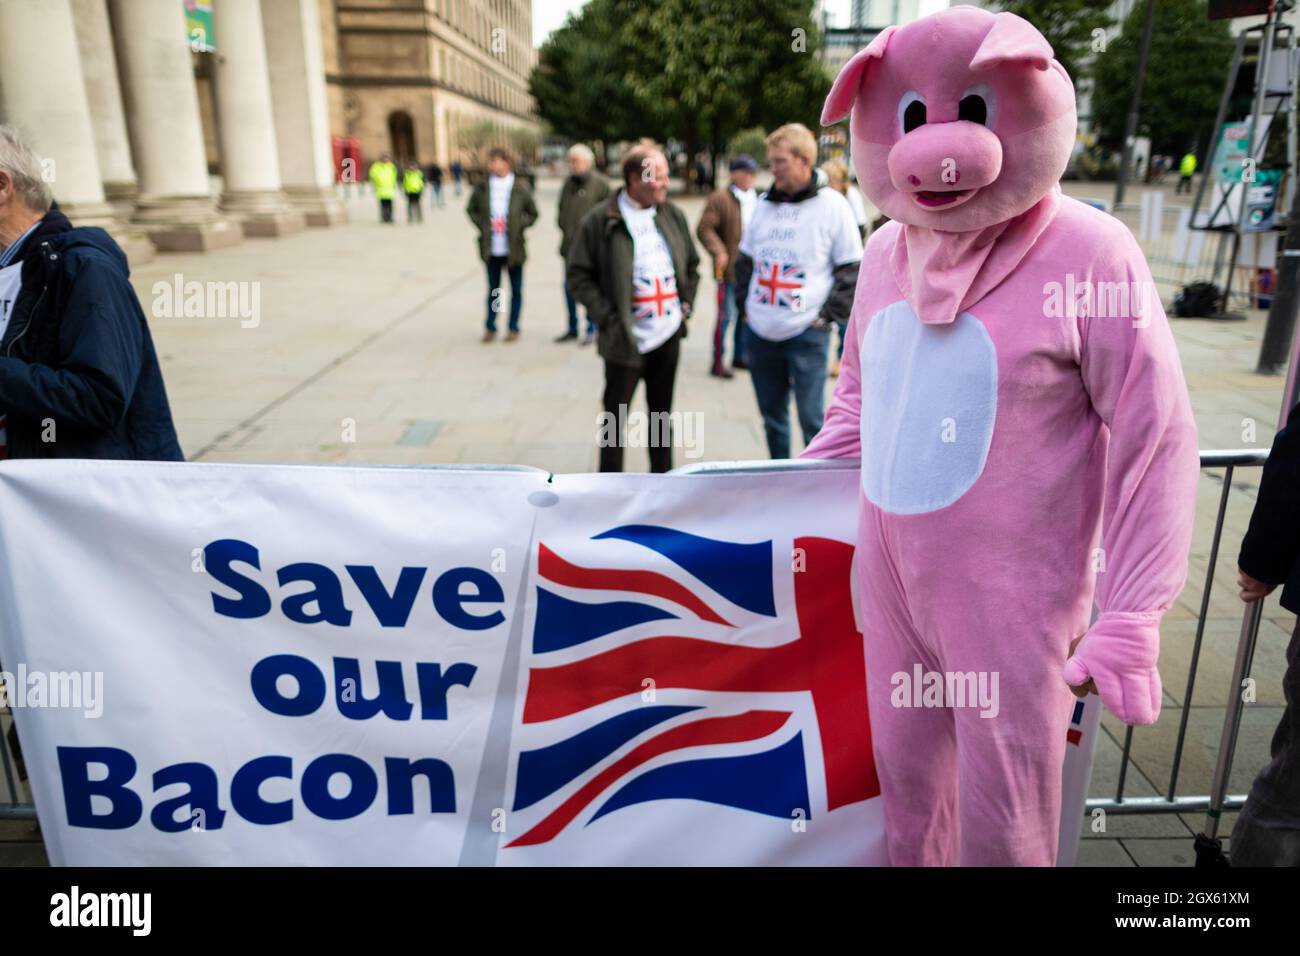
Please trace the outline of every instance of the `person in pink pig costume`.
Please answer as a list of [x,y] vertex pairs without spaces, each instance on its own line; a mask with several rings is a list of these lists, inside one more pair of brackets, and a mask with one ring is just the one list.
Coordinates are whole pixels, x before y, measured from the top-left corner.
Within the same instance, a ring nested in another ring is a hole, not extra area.
[[[1074,87],[1043,35],[1016,15],[959,6],[881,33],[841,69],[824,107],[824,126],[851,112],[852,155],[863,191],[892,221],[872,236],[862,262],[839,380],[823,427],[803,456],[862,459],[856,572],[868,670],[870,712],[892,865],[1054,865],[1058,843],[1062,767],[1073,698],[1092,691],[1126,724],[1151,724],[1159,714],[1158,625],[1185,582],[1199,468],[1195,426],[1174,340],[1140,249],[1120,221],[1061,194],[1058,183],[1075,141]],[[897,674],[910,678],[921,672],[983,675],[998,692],[997,706],[916,706]]]

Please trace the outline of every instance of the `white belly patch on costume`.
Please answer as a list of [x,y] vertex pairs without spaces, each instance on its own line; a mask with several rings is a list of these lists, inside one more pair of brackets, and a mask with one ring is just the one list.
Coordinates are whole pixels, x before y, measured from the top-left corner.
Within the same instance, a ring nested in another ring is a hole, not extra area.
[[966,311],[948,325],[923,325],[907,302],[899,300],[877,313],[868,324],[860,349],[861,383],[861,481],[866,497],[878,507],[895,515],[932,512],[954,503],[971,488],[983,470],[991,443],[996,415],[998,370],[996,350],[984,323]]

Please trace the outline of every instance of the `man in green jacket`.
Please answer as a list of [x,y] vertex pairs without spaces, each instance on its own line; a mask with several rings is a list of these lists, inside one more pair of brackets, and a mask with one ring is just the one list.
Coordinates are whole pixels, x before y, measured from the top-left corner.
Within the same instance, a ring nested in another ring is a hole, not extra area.
[[598,351],[605,363],[605,384],[600,447],[600,471],[622,471],[627,413],[638,381],[644,378],[651,425],[649,454],[652,472],[666,472],[672,468],[672,434],[671,409],[681,339],[685,334],[698,283],[699,258],[686,217],[677,206],[668,201],[668,163],[662,151],[649,145],[632,148],[622,163],[624,186],[608,201],[592,209],[582,221],[567,258],[566,285],[598,323]]
[[[570,173],[564,184],[559,198],[557,219],[561,234],[560,255],[565,258],[577,234],[580,223],[590,209],[608,199],[610,194],[609,186],[603,175],[593,170],[595,158],[590,148],[581,143],[573,145],[568,151],[567,160]],[[567,331],[556,339],[557,344],[578,339],[578,310],[576,300],[565,281],[564,290],[568,319]],[[594,341],[596,326],[594,318],[588,312],[586,332],[580,344],[585,346]]]
[[487,268],[488,283],[487,314],[482,342],[491,343],[496,337],[496,312],[499,307],[502,269],[507,269],[511,288],[511,308],[505,342],[515,341],[519,335],[519,322],[522,305],[523,268],[526,258],[524,231],[538,219],[538,211],[527,183],[513,174],[511,156],[504,148],[494,147],[488,154],[488,178],[475,186],[467,206],[468,216],[478,229],[479,254]]

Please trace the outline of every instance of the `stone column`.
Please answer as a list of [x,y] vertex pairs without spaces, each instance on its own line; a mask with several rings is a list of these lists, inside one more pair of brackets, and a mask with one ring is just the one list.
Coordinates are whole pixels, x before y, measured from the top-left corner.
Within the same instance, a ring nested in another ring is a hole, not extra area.
[[273,52],[268,65],[280,172],[283,188],[293,206],[305,214],[308,226],[330,226],[347,220],[345,210],[335,194],[331,138],[325,89],[320,17],[317,0],[262,0],[262,16],[267,50]]
[[260,0],[223,0],[213,6],[217,53],[215,87],[224,184],[222,208],[242,221],[245,235],[278,236],[305,228],[305,214],[292,209],[282,190]]
[[159,249],[169,251],[201,251],[236,244],[243,239],[238,224],[218,213],[211,195],[191,55],[182,5],[174,0],[110,0],[110,13],[134,164],[138,175],[139,191],[134,221],[142,225]]
[[113,226],[113,213],[105,198],[69,0],[3,0],[0,4],[0,118],[19,128],[29,145],[41,156],[58,205],[78,225]]
[[72,9],[91,120],[105,196],[119,218],[126,219],[132,214],[138,186],[122,104],[121,93],[106,0],[72,0]]

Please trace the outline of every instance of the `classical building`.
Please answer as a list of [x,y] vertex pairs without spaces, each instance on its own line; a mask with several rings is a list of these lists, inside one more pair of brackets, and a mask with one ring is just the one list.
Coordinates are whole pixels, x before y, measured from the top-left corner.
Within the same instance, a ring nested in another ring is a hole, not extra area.
[[470,163],[473,149],[486,129],[492,143],[517,146],[520,136],[537,141],[541,134],[526,81],[534,63],[531,0],[319,0],[331,130],[336,134],[358,139],[366,163],[387,150],[396,158],[447,164],[456,159]]
[[161,250],[196,251],[237,243],[245,235],[276,235],[341,221],[344,212],[335,195],[322,50],[322,29],[316,0],[53,0],[0,0],[0,122],[15,124],[45,161],[57,201],[77,224],[101,224],[120,237],[137,258],[151,244]]

